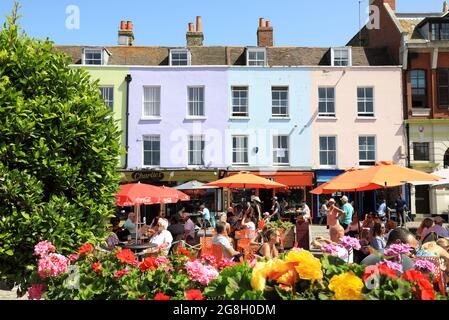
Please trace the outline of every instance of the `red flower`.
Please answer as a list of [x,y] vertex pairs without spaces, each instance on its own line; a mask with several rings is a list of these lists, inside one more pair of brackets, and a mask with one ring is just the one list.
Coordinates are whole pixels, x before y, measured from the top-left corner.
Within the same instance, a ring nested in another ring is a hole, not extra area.
[[159,292],[160,293],[156,294],[153,300],[170,300],[170,296],[164,295],[163,293]]
[[397,277],[396,271],[392,269],[385,265],[380,265],[379,264],[378,269],[381,275],[386,275],[390,278],[392,279],[396,279]]
[[424,277],[427,277],[420,272],[416,270],[412,269],[405,271],[405,274],[402,275],[402,279],[403,279],[410,282],[415,282]]
[[103,271],[101,271],[101,267],[100,262],[97,262],[92,265],[92,269],[98,274],[99,274]]
[[421,295],[417,296],[423,300],[435,300],[435,293],[432,285],[427,275],[424,274],[416,270],[409,270],[401,277],[405,280],[413,284],[412,288],[412,292],[420,294]]
[[143,297],[142,298],[138,298],[135,300],[145,300],[147,299]]
[[435,300],[435,294],[433,290],[433,289],[431,290],[422,290],[421,293],[421,299],[424,300]]
[[201,292],[202,291],[193,289],[185,292],[186,300],[205,300],[205,299],[201,293]]
[[177,250],[177,254],[183,255],[189,257],[192,255],[192,252],[191,252],[183,247],[181,246],[179,246]]
[[127,264],[135,265],[137,262],[137,260],[134,254],[131,250],[127,249],[125,249],[116,253],[116,256],[118,260],[124,263],[129,263]]
[[150,258],[146,258],[139,266],[142,273],[147,271],[150,270],[156,270],[158,267],[158,265],[156,261],[156,258],[152,257],[148,257]]
[[79,252],[78,253],[80,256],[84,254],[88,254],[92,253],[94,249],[93,245],[89,244],[85,244],[83,245],[79,248]]

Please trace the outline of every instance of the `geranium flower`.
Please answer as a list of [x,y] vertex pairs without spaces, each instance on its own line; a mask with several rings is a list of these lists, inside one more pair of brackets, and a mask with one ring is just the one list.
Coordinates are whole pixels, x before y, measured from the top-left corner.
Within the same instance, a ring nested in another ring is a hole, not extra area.
[[100,274],[102,272],[101,267],[101,266],[100,262],[95,262],[97,263],[92,264],[92,270],[93,270],[98,274]]
[[89,254],[93,252],[94,250],[94,248],[92,244],[85,244],[83,245],[79,248],[78,254],[80,255],[80,256],[85,254]]
[[[384,267],[382,270],[385,271],[385,267],[389,269],[397,271],[402,274],[403,273],[403,269],[402,265],[392,261],[388,260],[384,260],[380,262],[379,263],[379,270],[383,265]],[[385,272],[389,273],[388,269],[387,271]]]
[[149,257],[144,260],[144,261],[140,263],[139,267],[141,272],[143,273],[149,270],[155,271],[158,267],[158,265],[155,257]]
[[62,255],[54,253],[44,256],[39,260],[38,265],[38,273],[40,277],[45,278],[49,276],[53,277],[61,274],[66,272],[68,267],[70,263],[69,259]]
[[236,262],[233,261],[229,259],[225,258],[224,258],[218,263],[217,267],[220,271],[228,267],[232,267],[236,265]]
[[156,261],[157,266],[166,265],[170,263],[170,261],[167,257],[163,256],[159,256],[158,258],[157,256],[155,263]]
[[185,292],[186,300],[205,300],[205,299],[202,294],[200,290],[192,289],[194,290],[189,290]]
[[77,254],[70,254],[68,257],[69,261],[72,262],[77,261],[79,259],[79,255]]
[[204,285],[208,285],[210,282],[218,277],[218,272],[214,267],[210,266],[206,266],[201,263],[197,260],[195,261],[190,261],[185,264],[185,267],[188,273],[190,281],[191,280],[196,281]]
[[44,257],[44,256],[48,255],[49,252],[56,252],[56,249],[51,242],[47,241],[41,241],[43,242],[39,242],[34,248],[34,254],[40,257]]
[[304,250],[293,250],[286,256],[285,261],[290,263],[295,266],[295,270],[296,270],[298,274],[300,279],[309,280],[319,280],[323,278],[322,268],[320,260],[314,257],[313,254],[308,251]]
[[208,263],[210,265],[216,265],[217,263],[216,258],[214,256],[208,255],[207,256],[206,254],[201,256],[201,262],[206,263]]
[[338,275],[332,277],[329,283],[329,289],[335,293],[334,298],[337,300],[362,300],[362,290],[364,287],[362,280],[356,276],[351,272]]
[[170,300],[171,297],[163,294],[163,293],[160,292],[156,294],[153,300]]
[[124,249],[116,253],[116,255],[117,259],[123,263],[126,263],[132,265],[136,265],[137,261],[137,260],[134,254],[131,250],[127,249]]
[[192,255],[192,252],[188,250],[182,246],[179,246],[176,252],[177,254],[182,255],[189,257]]
[[323,244],[322,247],[322,251],[330,255],[334,255],[338,253],[339,247],[337,245],[331,244]]
[[406,254],[410,252],[411,247],[407,244],[393,244],[384,250],[383,255],[387,257],[393,257],[395,260],[400,262],[402,259],[402,254]]
[[124,270],[120,270],[115,273],[114,276],[116,279],[120,279],[123,276],[127,274],[129,274],[129,270],[127,269],[122,269]]
[[431,262],[427,260],[418,260],[416,261],[415,262],[415,270],[417,270],[423,272],[427,272],[435,274],[438,271],[435,265]]
[[33,284],[32,287],[28,289],[28,296],[29,300],[41,300],[43,294],[48,285],[45,284]]
[[361,248],[360,241],[357,239],[352,237],[346,236],[345,236],[341,239],[340,244],[340,245],[344,247],[345,249],[350,250],[351,248],[355,250],[360,250]]
[[402,275],[402,279],[409,281],[412,285],[412,290],[415,294],[415,298],[423,300],[435,300],[435,293],[432,285],[429,280],[428,276],[416,270],[411,269],[406,271],[406,273]]

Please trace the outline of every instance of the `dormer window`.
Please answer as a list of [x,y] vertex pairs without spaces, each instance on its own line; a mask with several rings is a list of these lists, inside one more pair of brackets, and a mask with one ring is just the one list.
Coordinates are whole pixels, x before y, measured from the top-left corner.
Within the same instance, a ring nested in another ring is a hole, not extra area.
[[82,63],[85,65],[102,65],[107,64],[108,53],[103,49],[96,49],[86,48],[83,50]]
[[337,48],[332,48],[331,52],[331,56],[332,66],[351,66],[352,64],[352,56],[351,47],[339,47]]
[[247,66],[262,66],[262,67],[267,65],[266,53],[266,49],[264,48],[248,48],[247,51],[247,55],[246,59],[247,63]]
[[185,49],[173,49],[171,50],[170,51],[170,65],[173,66],[186,66],[191,65],[191,55],[189,50]]
[[449,40],[449,23],[432,23],[430,24],[431,32],[431,39],[432,41]]

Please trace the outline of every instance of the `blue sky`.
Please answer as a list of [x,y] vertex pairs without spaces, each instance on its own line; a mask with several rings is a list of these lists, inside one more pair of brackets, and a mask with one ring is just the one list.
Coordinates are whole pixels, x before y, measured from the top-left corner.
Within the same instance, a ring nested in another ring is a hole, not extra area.
[[[148,0],[21,0],[23,17],[20,23],[30,36],[40,38],[48,37],[59,44],[116,45],[118,28],[121,20],[133,20],[135,27],[136,45],[165,45],[170,46],[185,45],[185,36],[188,22],[194,22],[197,15],[201,16],[206,45],[256,45],[256,33],[260,16],[270,21],[274,29],[275,46],[331,46],[344,44],[358,31],[358,0],[261,0],[255,1],[233,0],[222,1],[210,0],[170,1]],[[443,0],[397,0],[397,12],[438,12],[442,10]],[[66,28],[66,8],[70,5],[77,5],[80,11],[80,30],[70,30]],[[13,4],[13,0],[0,0],[0,19],[3,23]],[[361,8],[366,8],[369,0],[364,0]]]

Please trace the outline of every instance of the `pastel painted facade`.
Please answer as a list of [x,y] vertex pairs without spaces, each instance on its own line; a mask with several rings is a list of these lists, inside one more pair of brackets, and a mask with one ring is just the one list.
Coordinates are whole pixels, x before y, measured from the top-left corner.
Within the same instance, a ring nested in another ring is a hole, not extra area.
[[[98,85],[101,87],[113,87],[113,98],[112,107],[114,114],[114,118],[117,122],[118,127],[121,132],[121,145],[125,150],[126,146],[126,108],[127,86],[125,78],[128,74],[128,67],[110,66],[83,66],[82,68],[89,72],[93,80],[98,80]],[[118,164],[120,168],[124,168],[126,160],[126,154],[123,154],[120,158],[120,163]],[[73,66],[74,67],[80,67],[82,66]]]
[[[129,146],[128,169],[152,168],[144,164],[144,137],[150,135],[157,135],[160,139],[160,164],[154,168],[183,169],[196,169],[223,168],[225,151],[224,146],[224,133],[226,129],[228,104],[227,82],[225,68],[217,67],[174,67],[170,68],[158,67],[137,68],[131,67],[130,71],[132,78],[130,87]],[[144,117],[143,111],[144,87],[158,87],[160,91],[160,117],[149,119]],[[188,87],[204,87],[204,99],[205,117],[188,117]],[[205,137],[204,165],[189,165],[188,144],[189,135],[201,135]]]
[[[226,147],[226,166],[233,168],[246,168],[241,165],[233,163],[232,154],[233,149],[232,136],[248,136],[248,162],[246,166],[249,170],[256,170],[270,167],[274,170],[294,169],[301,170],[311,170],[311,130],[307,126],[310,116],[309,93],[310,89],[309,72],[306,68],[261,68],[233,67],[228,70],[228,85],[227,90],[230,96],[226,109],[228,121],[228,127]],[[249,113],[247,118],[232,117],[232,87],[246,87],[248,91],[248,103]],[[284,118],[274,117],[272,113],[272,88],[284,87],[288,92],[288,115]],[[288,136],[288,143],[289,163],[282,166],[273,162],[273,137],[276,135]]]
[[[403,124],[402,99],[402,73],[400,67],[378,67],[324,68],[318,67],[311,71],[310,95],[311,119],[311,136],[312,168],[317,169],[341,169],[346,170],[350,168],[363,166],[359,155],[359,137],[368,136],[375,137],[375,157],[373,161],[389,160],[401,165],[405,165],[405,132]],[[319,88],[335,88],[335,117],[320,116],[318,111],[319,105]],[[373,88],[374,116],[360,116],[358,110],[358,88]],[[320,160],[320,137],[336,137],[336,164],[323,164]]]

